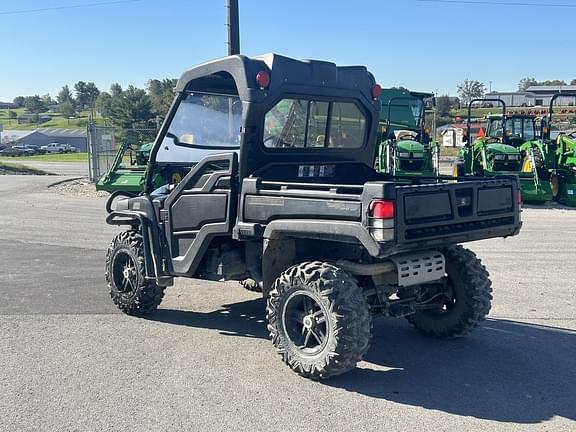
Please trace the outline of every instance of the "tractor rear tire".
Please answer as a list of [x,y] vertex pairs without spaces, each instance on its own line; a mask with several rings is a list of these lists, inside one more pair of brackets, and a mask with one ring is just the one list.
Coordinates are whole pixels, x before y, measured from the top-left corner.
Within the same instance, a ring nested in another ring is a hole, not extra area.
[[560,198],[562,193],[563,184],[562,177],[557,174],[552,174],[552,175],[550,179],[551,189],[554,201],[559,201]]
[[324,379],[342,374],[354,368],[368,350],[371,336],[371,318],[368,304],[361,289],[353,277],[339,268],[327,263],[315,261],[296,265],[283,272],[276,280],[271,290],[267,305],[268,328],[273,344],[287,365],[301,376],[317,380]]
[[428,336],[439,338],[451,338],[464,336],[471,332],[484,317],[490,312],[492,296],[491,282],[488,273],[478,257],[471,251],[458,245],[447,248],[443,251],[446,259],[446,276],[445,284],[441,290],[432,290],[432,295],[444,294],[442,302],[438,304],[438,308],[419,310],[415,313],[406,317],[409,322],[422,333]]
[[106,257],[106,278],[111,298],[118,308],[126,314],[139,316],[147,314],[155,310],[160,304],[164,295],[164,287],[158,286],[154,281],[146,280],[145,275],[145,261],[143,249],[143,238],[137,230],[128,230],[117,235],[110,244]]

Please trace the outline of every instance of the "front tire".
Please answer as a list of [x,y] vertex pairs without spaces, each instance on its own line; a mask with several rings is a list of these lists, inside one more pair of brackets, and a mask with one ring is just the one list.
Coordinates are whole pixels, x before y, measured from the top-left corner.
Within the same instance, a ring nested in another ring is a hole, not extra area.
[[146,280],[142,237],[138,231],[130,230],[118,234],[111,243],[108,249],[106,257],[106,279],[111,297],[116,306],[125,313],[131,315],[145,315],[156,309],[160,304],[164,295],[164,288],[157,285],[154,281]]
[[[421,303],[428,301],[433,302],[436,307],[432,309],[424,309],[406,317],[413,326],[425,335],[440,338],[450,338],[464,336],[471,332],[480,321],[484,320],[491,308],[492,290],[488,272],[473,252],[458,245],[444,250],[446,261],[446,277],[443,284],[432,284],[422,287],[428,289],[428,297],[420,300]],[[439,301],[433,299],[440,297]]]
[[354,368],[368,350],[371,334],[371,319],[368,305],[361,289],[353,277],[339,268],[327,263],[315,261],[304,263],[291,267],[280,275],[273,285],[267,305],[268,328],[273,344],[287,365],[302,376],[313,379],[324,379],[342,374]]

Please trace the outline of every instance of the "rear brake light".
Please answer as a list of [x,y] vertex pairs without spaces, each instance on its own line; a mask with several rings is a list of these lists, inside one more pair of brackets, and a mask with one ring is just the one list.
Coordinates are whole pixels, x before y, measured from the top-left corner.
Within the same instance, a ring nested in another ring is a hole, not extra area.
[[370,210],[370,216],[376,219],[393,219],[395,215],[395,202],[387,200],[377,200],[371,202],[369,210]]
[[517,193],[517,203],[520,205],[522,205],[522,197],[521,190],[518,190]]

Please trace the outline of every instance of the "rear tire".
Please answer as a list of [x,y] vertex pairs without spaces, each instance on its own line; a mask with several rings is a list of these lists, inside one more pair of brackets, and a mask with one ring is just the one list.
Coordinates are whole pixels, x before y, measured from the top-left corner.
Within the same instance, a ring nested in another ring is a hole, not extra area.
[[145,275],[145,265],[142,236],[136,230],[131,230],[120,233],[116,236],[109,246],[106,257],[106,279],[112,300],[120,310],[129,315],[144,315],[153,311],[160,305],[164,295],[164,288],[157,285],[154,281],[146,280]]
[[440,338],[460,337],[470,333],[489,312],[491,307],[492,291],[489,275],[479,258],[471,251],[458,245],[445,249],[446,267],[447,278],[444,285],[430,285],[430,296],[436,296],[440,293],[445,294],[436,309],[419,310],[414,314],[405,317],[413,326],[425,335]]
[[353,277],[339,268],[327,263],[316,262],[307,262],[291,267],[280,275],[275,282],[270,293],[267,306],[268,329],[273,343],[285,363],[293,370],[302,376],[313,379],[324,379],[342,374],[354,368],[368,350],[371,334],[371,319],[368,305],[361,289]]
[[561,194],[563,185],[562,184],[562,178],[557,174],[552,174],[551,178],[550,179],[551,189],[554,201],[559,201]]

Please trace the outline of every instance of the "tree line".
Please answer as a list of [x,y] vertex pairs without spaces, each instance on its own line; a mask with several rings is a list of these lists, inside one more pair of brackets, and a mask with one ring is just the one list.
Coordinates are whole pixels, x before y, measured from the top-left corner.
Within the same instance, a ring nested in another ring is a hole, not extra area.
[[12,101],[17,108],[24,107],[29,112],[36,115],[47,111],[52,106],[57,106],[57,110],[65,117],[75,117],[79,111],[84,111],[88,110],[98,114],[116,126],[124,128],[142,128],[155,127],[158,119],[162,119],[166,115],[174,96],[174,90],[177,80],[168,78],[162,80],[152,79],[148,81],[146,89],[140,89],[130,84],[125,90],[117,83],[112,84],[109,91],[102,91],[92,82],[79,81],[73,86],[73,90],[67,85],[63,86],[54,99],[49,95],[19,96]]

